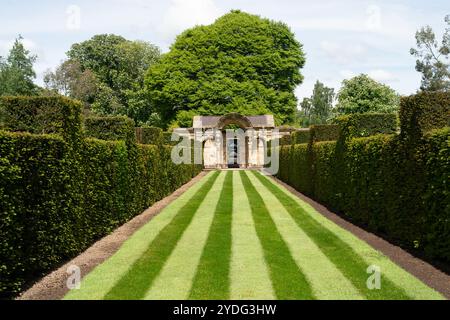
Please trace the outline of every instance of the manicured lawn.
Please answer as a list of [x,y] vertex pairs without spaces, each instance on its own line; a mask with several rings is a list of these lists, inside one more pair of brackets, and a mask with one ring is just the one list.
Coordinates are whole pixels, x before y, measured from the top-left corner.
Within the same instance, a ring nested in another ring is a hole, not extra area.
[[[73,290],[64,298],[69,299],[442,299],[441,295],[430,288],[365,243],[321,215],[310,206],[270,179],[254,171],[228,171],[210,173],[165,209],[124,243],[119,251],[85,277],[79,290]],[[366,270],[371,265],[377,265],[381,271],[381,289],[368,290],[366,283],[369,276]]]

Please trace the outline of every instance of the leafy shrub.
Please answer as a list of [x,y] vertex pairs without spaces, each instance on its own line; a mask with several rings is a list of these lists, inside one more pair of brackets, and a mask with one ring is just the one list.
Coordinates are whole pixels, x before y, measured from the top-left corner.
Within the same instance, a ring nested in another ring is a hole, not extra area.
[[378,134],[391,134],[397,132],[397,116],[393,114],[372,113],[374,114],[356,114],[340,116],[334,120],[336,124],[340,126],[341,130],[341,137],[345,139],[353,137],[366,137]]
[[28,132],[38,134],[48,134],[55,133],[62,134],[66,139],[70,140],[79,139],[81,124],[81,114],[82,106],[79,102],[62,97],[2,97],[0,100],[0,121],[2,129],[10,131],[21,132]]
[[121,140],[133,142],[136,142],[135,124],[133,120],[125,116],[104,116],[100,117],[87,117],[84,122],[84,130],[86,136],[103,140]]
[[162,129],[155,127],[146,127],[142,128],[136,128],[136,134],[138,143],[145,144],[161,145],[164,144],[164,138]]
[[295,144],[309,143],[310,139],[310,130],[308,129],[306,130],[300,130],[296,131],[291,134],[292,143]]
[[338,140],[340,131],[340,127],[337,125],[313,125],[310,129],[310,140],[315,142],[326,141],[334,141]]
[[[382,114],[354,115],[341,117],[336,121],[340,126],[341,137],[335,142],[318,142],[314,137],[314,127],[311,131],[311,143],[280,147],[280,169],[278,177],[300,191],[312,197],[355,222],[373,231],[386,235],[389,239],[426,257],[450,264],[450,193],[448,184],[450,180],[450,128],[428,131],[432,127],[446,124],[442,107],[447,95],[439,93],[435,95],[431,94],[422,94],[404,99],[402,107],[402,135],[396,135],[396,116]],[[431,106],[420,108],[416,105],[431,104],[440,109],[441,115],[436,116],[436,120],[426,120],[427,116],[420,116],[418,109],[425,110]],[[443,100],[438,103],[436,99],[440,96]]]
[[292,142],[292,136],[290,135],[285,135],[280,138],[280,140],[279,144],[282,146],[290,145]]
[[124,141],[106,141],[94,139],[85,139],[74,158],[74,147],[57,135],[35,135],[27,133],[15,133],[0,131],[0,228],[1,237],[0,242],[0,297],[10,297],[18,293],[28,281],[40,276],[56,266],[80,253],[96,241],[176,189],[200,172],[201,167],[193,165],[175,165],[170,159],[171,148],[146,145],[131,145]]
[[425,132],[435,128],[440,128],[446,126],[450,126],[450,93],[446,92],[421,92],[421,93],[407,97],[403,97],[401,100],[400,114],[401,130],[402,135],[406,137],[412,137],[412,139],[416,139]]

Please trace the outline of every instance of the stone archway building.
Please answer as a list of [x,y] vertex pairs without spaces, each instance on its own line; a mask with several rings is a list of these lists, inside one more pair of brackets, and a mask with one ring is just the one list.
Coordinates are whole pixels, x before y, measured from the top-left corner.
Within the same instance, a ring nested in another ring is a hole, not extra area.
[[[193,119],[193,127],[188,129],[190,134],[190,138],[202,142],[203,152],[203,161],[205,169],[246,168],[261,168],[264,166],[267,144],[271,141],[289,133],[276,129],[273,115],[248,116],[244,116],[237,113],[232,113],[222,116],[195,116]],[[240,135],[235,133],[237,131],[226,129],[232,125],[240,129],[239,131]]]

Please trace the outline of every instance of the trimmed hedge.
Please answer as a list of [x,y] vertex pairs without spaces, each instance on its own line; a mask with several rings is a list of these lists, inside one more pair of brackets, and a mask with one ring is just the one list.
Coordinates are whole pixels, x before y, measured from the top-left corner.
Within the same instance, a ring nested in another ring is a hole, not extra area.
[[77,109],[79,105],[67,99],[8,98],[8,114],[21,114],[14,109],[25,105],[30,111],[35,99],[38,111],[50,105],[55,113],[72,110],[72,115],[58,115],[55,119],[63,118],[57,126],[54,121],[49,121],[50,128],[46,128],[44,121],[34,125],[33,119],[41,120],[41,116],[24,120],[19,117],[7,126],[18,129],[23,122],[21,128],[36,132],[57,132],[63,134],[39,135],[29,133],[0,131],[0,242],[0,298],[11,298],[20,292],[27,284],[88,248],[91,244],[175,190],[198,174],[203,167],[196,165],[175,165],[171,160],[171,148],[167,146],[136,145],[134,123],[125,117],[99,117],[86,119],[87,134],[104,139],[83,138]]
[[427,131],[437,128],[441,128],[446,126],[450,126],[450,93],[446,92],[421,92],[419,94],[407,97],[403,97],[401,100],[400,112],[401,130],[402,135],[406,137],[412,137],[415,139]]
[[0,97],[0,117],[1,129],[16,132],[28,132],[38,134],[48,134],[57,133],[62,135],[67,140],[74,140],[79,139],[81,127],[81,114],[82,106],[79,102],[62,97]]
[[95,116],[91,117],[87,117],[84,122],[84,130],[86,137],[97,138],[97,139],[114,141],[115,140],[122,140],[131,142],[135,143],[136,139],[135,124],[133,120],[125,116],[108,116],[102,117]]
[[[361,131],[361,119],[375,118],[356,115],[347,117],[341,123],[344,134],[337,142],[317,142],[280,147],[280,169],[278,177],[295,188],[370,230],[384,235],[392,241],[418,254],[450,266],[450,127],[428,132],[411,143],[412,137],[405,138],[404,134],[381,134],[359,138],[354,136],[380,131],[393,133],[395,123],[392,117],[388,117],[386,122],[378,121]],[[376,116],[377,120],[385,116]],[[389,124],[383,129],[382,124]]]
[[378,134],[392,134],[397,132],[398,122],[396,114],[382,114],[374,113],[372,114],[356,114],[341,116],[334,119],[335,124],[339,125],[341,130],[340,135],[343,139],[355,137],[366,137]]
[[329,141],[334,141],[338,140],[340,133],[340,129],[339,125],[313,125],[310,129],[310,141],[308,142],[314,141],[312,142]]
[[164,144],[164,137],[163,132],[161,128],[153,127],[147,127],[143,128],[136,128],[136,132],[137,142],[141,144],[147,144],[160,145]]
[[310,139],[310,129],[306,129],[308,130],[300,130],[296,131],[291,134],[292,144],[296,144],[309,143]]
[[0,132],[0,223],[0,262],[0,291],[3,298],[17,294],[27,281],[34,279],[81,252],[94,242],[144,210],[188,181],[202,169],[198,166],[190,165],[174,165],[170,159],[170,148],[144,145],[129,147],[125,141],[105,141],[94,139],[86,139],[78,152],[79,156],[74,158],[71,146],[58,136],[36,135],[25,133]]

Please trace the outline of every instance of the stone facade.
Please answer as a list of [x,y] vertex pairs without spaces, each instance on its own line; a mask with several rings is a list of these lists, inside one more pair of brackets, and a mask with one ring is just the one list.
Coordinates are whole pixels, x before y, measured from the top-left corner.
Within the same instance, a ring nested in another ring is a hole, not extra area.
[[282,136],[289,133],[280,131],[275,125],[274,117],[272,115],[250,116],[245,116],[235,113],[222,116],[196,116],[193,120],[193,127],[187,129],[179,129],[180,135],[184,135],[180,132],[189,132],[190,139],[194,139],[197,143],[201,144],[203,152],[203,161],[205,169],[246,168],[262,168],[265,163],[265,157],[269,142]]

